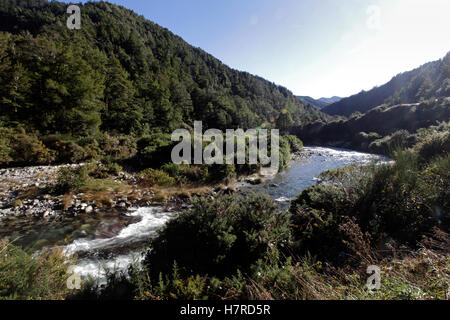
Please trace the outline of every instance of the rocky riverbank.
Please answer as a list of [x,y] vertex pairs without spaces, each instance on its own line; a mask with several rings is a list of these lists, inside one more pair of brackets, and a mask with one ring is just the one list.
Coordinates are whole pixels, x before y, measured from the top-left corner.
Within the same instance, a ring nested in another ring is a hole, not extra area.
[[127,187],[125,191],[111,191],[102,195],[103,197],[100,205],[98,199],[89,199],[88,195],[84,193],[60,195],[52,195],[49,191],[51,186],[56,182],[57,173],[62,167],[71,168],[75,168],[83,165],[81,164],[74,165],[46,166],[0,169],[0,218],[20,217],[31,218],[42,218],[50,220],[57,220],[67,216],[75,216],[83,214],[94,214],[106,206],[109,209],[121,210],[125,211],[131,207],[151,204],[151,200],[155,194],[153,190],[141,189],[136,186],[136,177],[132,174],[120,172],[113,180],[123,184]]
[[[233,193],[245,186],[250,185],[260,184],[274,176],[277,172],[265,174],[261,173],[246,177],[241,177],[241,180],[229,186],[220,186],[214,187],[208,186],[193,188],[188,187],[163,189],[159,188],[142,188],[138,186],[136,174],[121,171],[109,179],[122,186],[121,191],[110,190],[103,192],[70,193],[62,195],[52,194],[51,187],[56,183],[58,172],[61,168],[75,169],[85,164],[70,164],[56,166],[43,166],[0,169],[0,219],[19,218],[54,220],[58,221],[66,217],[95,214],[103,210],[112,210],[125,212],[132,207],[150,206],[156,204],[166,203],[174,207],[186,208],[191,195],[205,195],[214,196],[220,193]],[[292,161],[307,160],[311,154],[304,151],[293,155]]]

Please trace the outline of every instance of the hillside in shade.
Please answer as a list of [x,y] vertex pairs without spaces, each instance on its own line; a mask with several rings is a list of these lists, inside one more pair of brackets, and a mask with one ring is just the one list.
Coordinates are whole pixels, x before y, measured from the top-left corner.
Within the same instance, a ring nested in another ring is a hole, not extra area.
[[450,51],[443,59],[436,61],[427,63],[416,69],[395,76],[392,80],[385,84],[368,91],[363,91],[358,94],[345,98],[322,109],[322,111],[332,115],[336,115],[349,116],[356,112],[364,113],[374,108],[383,104],[395,105],[409,103],[416,103],[433,98],[446,97],[450,96]]

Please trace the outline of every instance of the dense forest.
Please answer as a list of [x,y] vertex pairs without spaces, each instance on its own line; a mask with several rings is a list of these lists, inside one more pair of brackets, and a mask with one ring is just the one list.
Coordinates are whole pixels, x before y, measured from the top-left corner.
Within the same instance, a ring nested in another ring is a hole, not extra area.
[[[102,148],[106,134],[112,136],[126,136],[133,142],[141,136],[169,133],[178,128],[190,128],[195,120],[204,121],[204,128],[235,128],[276,127],[282,130],[292,125],[299,125],[318,120],[325,120],[330,118],[313,107],[306,107],[297,100],[290,91],[249,73],[233,70],[199,48],[194,48],[168,30],[153,23],[127,9],[104,2],[90,2],[81,7],[82,30],[69,30],[66,25],[67,17],[67,4],[58,2],[5,0],[0,3],[0,111],[0,126],[4,128],[16,128],[20,126],[21,134],[31,136],[35,146],[27,149],[40,149],[41,141],[46,151],[39,150],[43,154],[54,151],[56,145],[71,143],[71,149],[84,149],[85,153],[98,153],[91,150]],[[3,141],[2,154],[15,153],[9,149],[17,149],[17,141]],[[35,156],[35,162],[47,162],[47,156]],[[6,140],[12,135],[10,131],[3,134]]]
[[385,84],[368,91],[363,91],[356,95],[341,100],[322,109],[326,113],[333,115],[349,116],[357,112],[364,113],[375,107],[385,104],[393,105],[395,104],[418,103],[428,99],[444,97],[450,96],[450,51],[443,59],[436,61],[427,63],[417,69],[397,75],[392,80]]

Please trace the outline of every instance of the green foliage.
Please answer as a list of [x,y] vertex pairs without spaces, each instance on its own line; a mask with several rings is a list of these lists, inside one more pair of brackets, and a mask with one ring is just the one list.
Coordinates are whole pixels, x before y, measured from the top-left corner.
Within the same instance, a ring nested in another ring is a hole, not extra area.
[[152,275],[152,280],[161,273],[165,275],[170,274],[175,261],[180,267],[180,274],[185,275],[191,275],[195,274],[215,276],[233,275],[238,269],[244,272],[249,272],[252,264],[259,259],[266,260],[281,259],[280,250],[289,243],[289,214],[278,212],[278,207],[268,196],[259,196],[239,197],[224,196],[218,199],[212,200],[200,199],[195,202],[191,211],[182,213],[166,225],[157,238],[152,241],[151,248],[146,256],[145,263]]
[[410,147],[414,145],[415,139],[408,131],[404,130],[399,130],[390,135],[374,141],[367,147],[372,152],[380,154],[391,154],[395,150],[400,149],[404,149]]
[[434,131],[444,132],[449,130],[447,122],[450,117],[450,98],[426,100],[414,106],[408,105],[402,105],[390,106],[385,104],[370,110],[358,118],[344,119],[338,119],[325,123],[315,123],[300,127],[295,127],[289,131],[302,138],[303,142],[313,145],[321,145],[325,144],[334,146],[384,154],[388,155],[398,147],[409,148],[414,145],[426,135]]
[[151,187],[154,186],[171,186],[175,184],[176,180],[170,176],[170,175],[163,171],[150,168],[143,171],[139,174],[138,181],[141,186]]
[[57,181],[53,188],[55,193],[64,194],[73,191],[79,191],[87,182],[89,178],[88,170],[86,166],[77,166],[79,167],[71,168],[67,167],[63,167],[58,170],[57,177]]
[[[124,8],[106,3],[89,2],[82,6],[83,18],[83,32],[72,32],[65,27],[64,5],[58,2],[32,4],[7,0],[0,7],[0,14],[6,23],[0,23],[0,69],[2,76],[0,80],[0,124],[7,127],[20,123],[45,135],[57,135],[69,136],[74,139],[59,139],[54,147],[59,154],[56,162],[77,162],[79,158],[99,158],[109,146],[101,141],[111,142],[107,134],[131,136],[134,141],[139,137],[161,133],[170,133],[175,129],[192,127],[194,120],[202,120],[207,128],[252,128],[273,122],[278,117],[282,123],[283,129],[294,124],[329,118],[317,110],[305,108],[287,89],[255,76],[231,69],[200,49],[192,47],[169,31]],[[162,145],[150,143],[139,149],[142,161],[156,168],[167,162],[156,157]],[[0,148],[0,158],[6,163],[8,159],[8,148]]]
[[290,127],[294,125],[294,122],[291,115],[289,111],[284,109],[285,110],[282,110],[278,117],[276,121],[276,127],[280,129],[282,132],[287,131]]
[[0,240],[0,300],[4,299],[9,300],[15,299],[20,300],[58,300],[66,298],[70,293],[67,287],[67,280],[69,276],[67,270],[70,260],[65,257],[60,250],[54,250],[50,252],[43,252],[33,255],[29,254],[5,240]]
[[279,169],[280,171],[286,168],[288,165],[291,159],[291,146],[290,141],[283,136],[280,137],[279,154],[279,165],[280,165]]
[[430,233],[433,227],[448,228],[449,219],[448,214],[449,210],[448,195],[448,155],[434,163],[440,167],[430,167],[420,168],[416,153],[408,151],[396,151],[394,164],[375,165],[357,170],[351,169],[340,170],[339,174],[331,172],[326,174],[329,179],[323,183],[309,188],[304,191],[292,202],[290,211],[293,215],[293,222],[296,227],[295,234],[298,249],[302,252],[306,250],[313,252],[321,257],[337,259],[338,253],[344,250],[342,242],[344,236],[338,227],[343,223],[344,217],[355,217],[363,232],[368,232],[375,243],[383,243],[390,239],[414,247],[424,234]]
[[0,134],[2,138],[0,140],[0,165],[15,165],[32,164],[36,165],[43,164],[47,164],[53,161],[54,157],[54,152],[46,147],[37,137],[35,133],[27,133],[21,126],[15,129],[9,128],[0,128]]
[[171,154],[173,146],[170,135],[160,133],[156,133],[151,135],[145,136],[137,141],[137,153],[140,163],[145,167],[158,168],[163,165],[171,162]]
[[415,147],[415,149],[418,154],[420,161],[425,162],[429,161],[437,156],[442,154],[447,155],[450,153],[450,132],[448,131],[433,133],[424,137]]
[[77,144],[75,142],[66,140],[59,136],[55,135],[50,135],[42,137],[43,143],[51,150],[55,151],[56,157],[53,163],[78,163],[88,159],[89,157],[85,150]]
[[284,135],[283,138],[287,140],[289,142],[290,148],[293,153],[297,153],[302,151],[303,147],[303,143],[297,136],[291,135]]
[[178,180],[176,182],[182,183],[198,181],[201,181],[206,173],[201,167],[197,167],[183,164],[179,165],[170,163],[164,165],[161,169],[172,177]]

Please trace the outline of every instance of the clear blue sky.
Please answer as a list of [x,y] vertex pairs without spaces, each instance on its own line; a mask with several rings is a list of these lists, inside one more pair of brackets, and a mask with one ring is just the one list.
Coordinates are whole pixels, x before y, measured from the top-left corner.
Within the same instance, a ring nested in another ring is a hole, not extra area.
[[348,96],[384,83],[397,74],[419,66],[424,63],[442,58],[450,48],[449,34],[450,26],[450,0],[219,0],[110,0],[140,14],[179,35],[192,45],[200,47],[231,67],[258,75],[286,87],[298,95],[308,95],[318,98],[324,96]]

